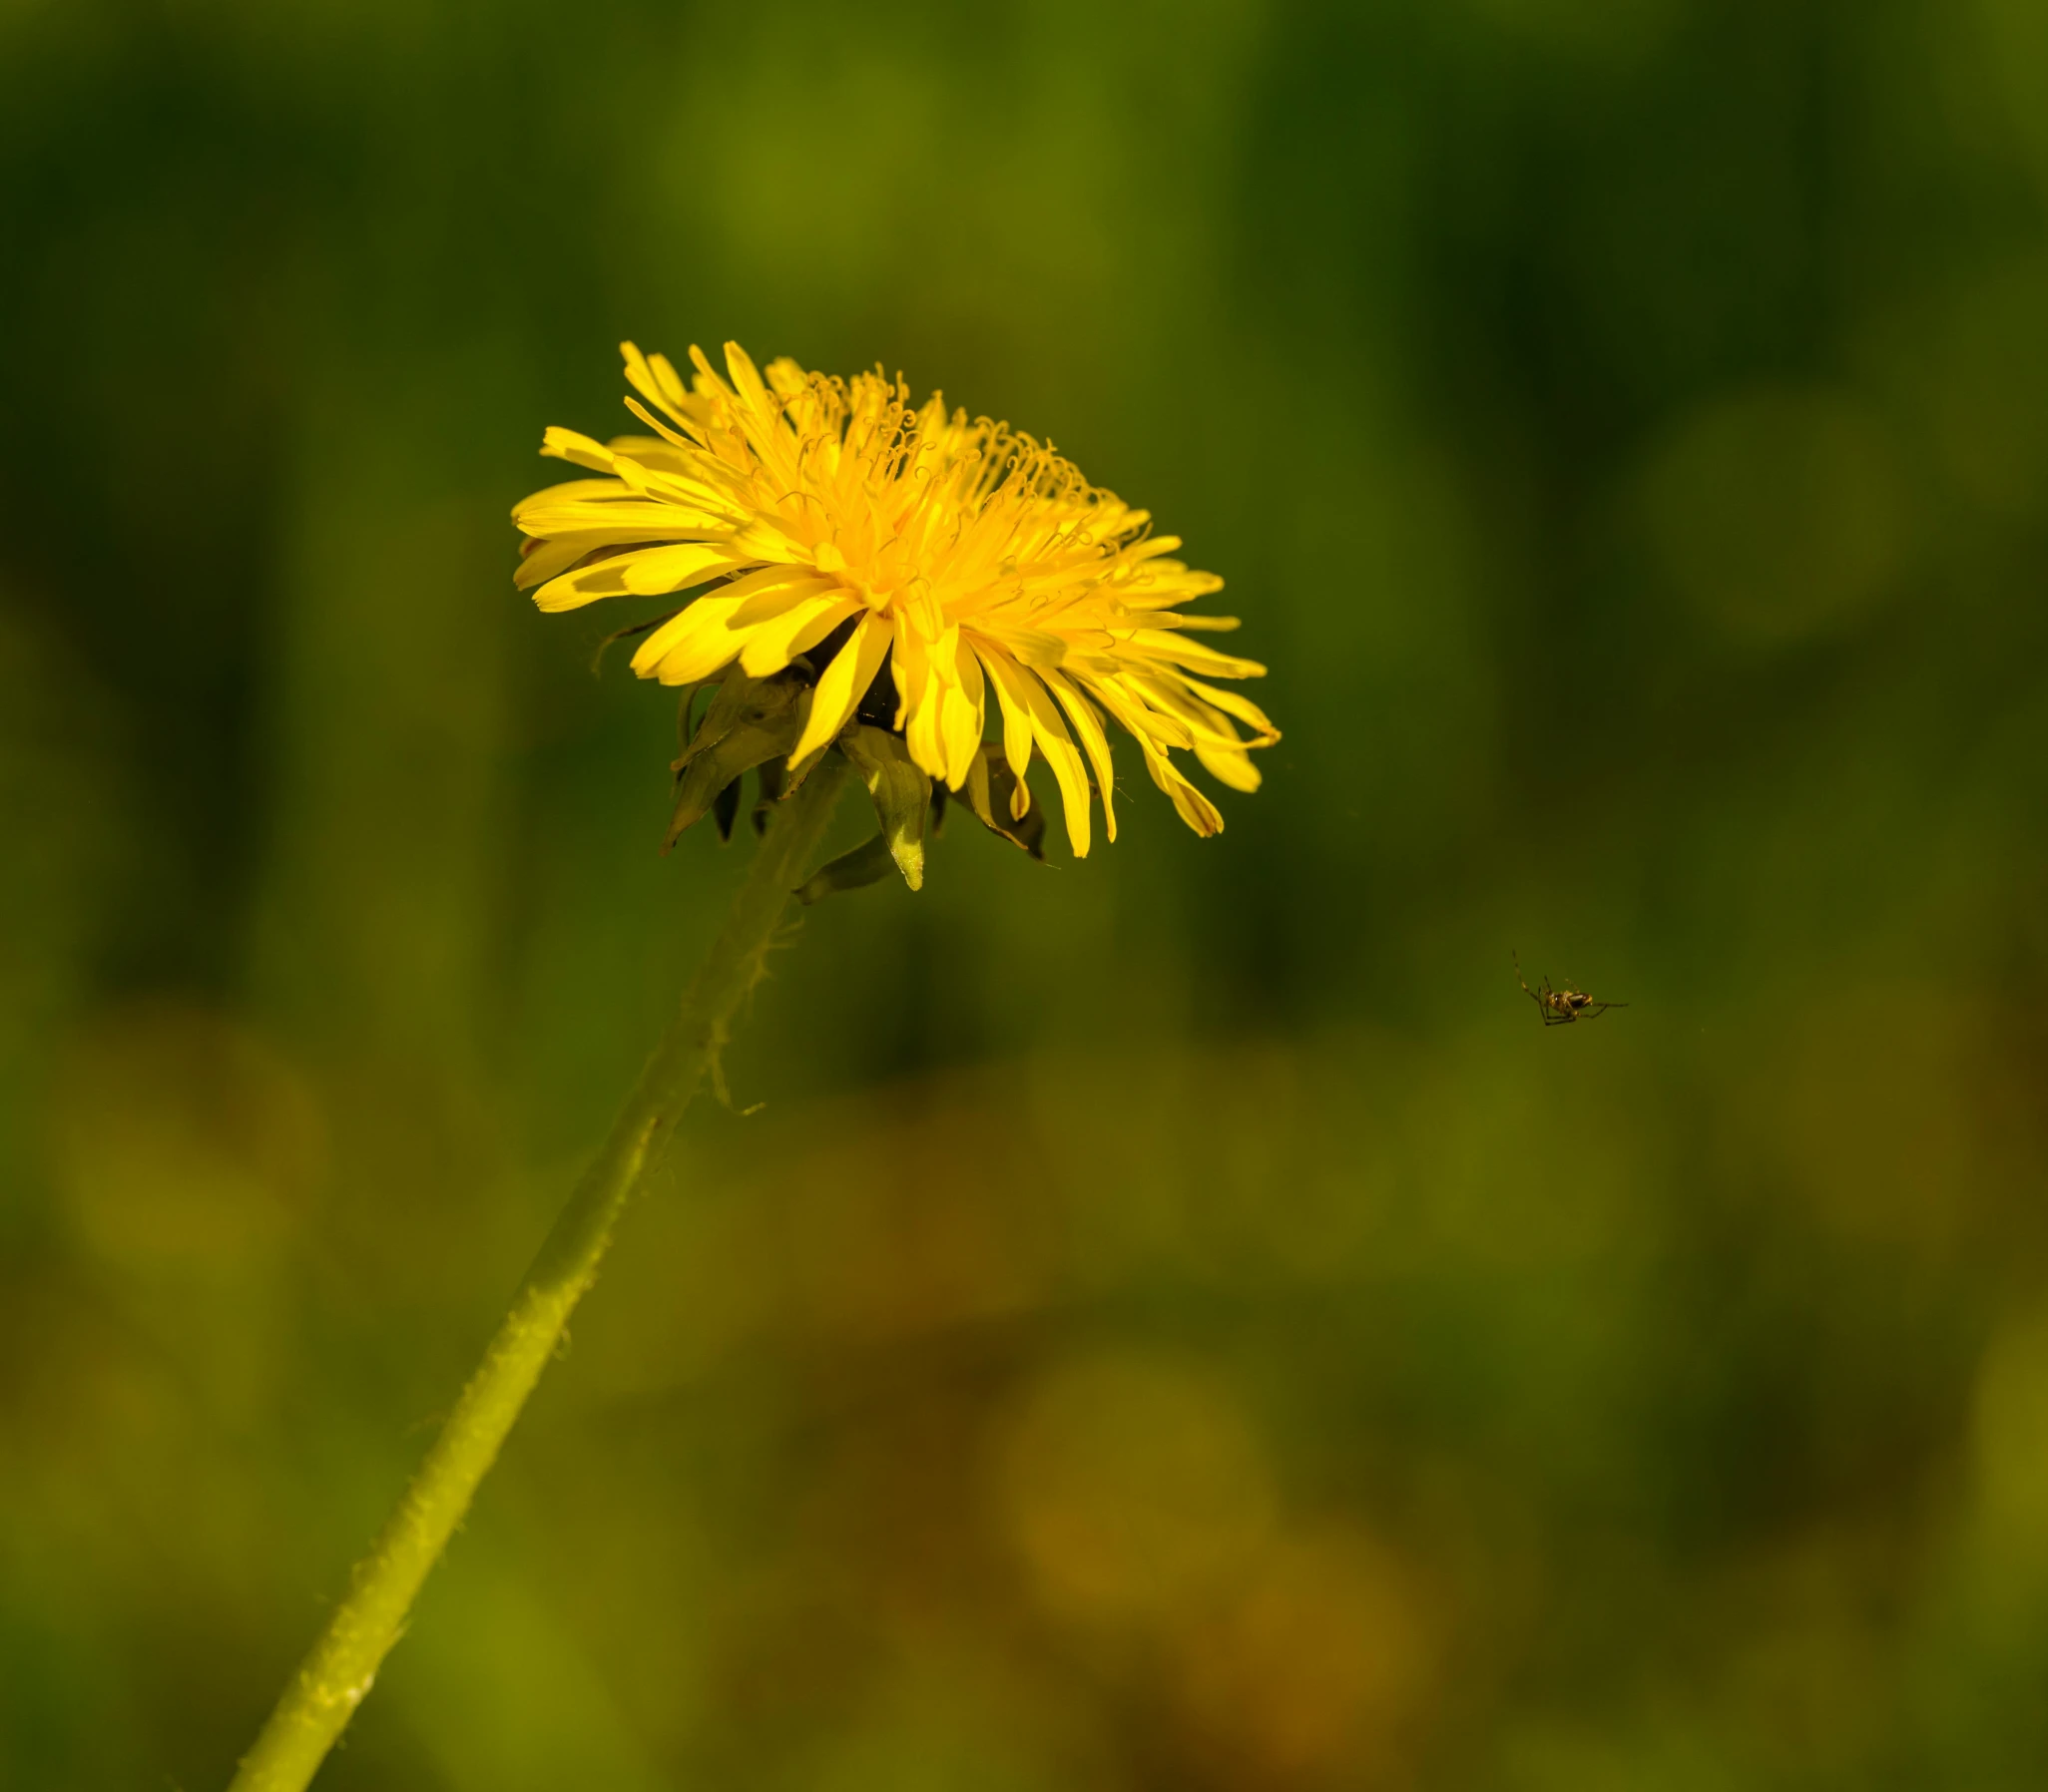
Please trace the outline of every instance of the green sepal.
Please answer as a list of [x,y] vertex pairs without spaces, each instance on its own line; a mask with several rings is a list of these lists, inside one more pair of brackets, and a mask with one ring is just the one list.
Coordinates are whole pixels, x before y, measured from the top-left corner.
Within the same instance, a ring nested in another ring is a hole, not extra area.
[[730,843],[734,825],[737,816],[741,791],[740,779],[736,778],[721,789],[713,803],[711,812],[722,843]]
[[800,762],[784,761],[782,766],[783,784],[775,800],[782,800],[795,794],[813,769],[818,765],[837,742],[828,739]]
[[716,691],[719,679],[713,679],[699,680],[682,687],[678,711],[678,735],[679,757],[672,762],[672,771],[680,771],[687,760],[698,724],[693,714],[698,694],[709,685]]
[[[752,710],[761,706],[757,694],[774,681],[748,678],[735,665],[718,676],[691,686],[683,702],[679,730],[683,743],[671,769],[680,776],[695,758],[717,746],[728,734],[748,719]],[[702,717],[692,724],[690,714],[697,693],[708,685],[714,693]]]
[[1029,786],[1017,778],[1004,754],[985,745],[976,752],[961,793],[981,824],[1041,861],[1044,857],[1042,844],[1046,823],[1044,807],[1032,801]]
[[727,675],[693,740],[678,762],[681,775],[665,849],[709,811],[723,790],[745,772],[788,752],[801,731],[809,705],[810,689],[791,680],[752,679],[737,671]]
[[920,889],[923,880],[925,828],[931,805],[931,779],[910,759],[903,739],[894,733],[863,725],[854,725],[841,734],[838,744],[868,789],[881,823],[883,841],[910,890]]
[[798,901],[806,906],[837,892],[868,886],[886,877],[894,867],[894,860],[884,836],[878,834],[823,866],[795,892]]
[[753,826],[758,837],[766,835],[771,805],[780,801],[794,789],[787,777],[787,759],[770,759],[757,768],[758,788],[757,799],[750,813]]

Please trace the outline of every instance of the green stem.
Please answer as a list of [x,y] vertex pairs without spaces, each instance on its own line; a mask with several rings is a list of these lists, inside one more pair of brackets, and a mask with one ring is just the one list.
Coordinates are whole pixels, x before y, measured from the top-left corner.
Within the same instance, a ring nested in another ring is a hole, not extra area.
[[618,1217],[646,1171],[657,1148],[716,1064],[736,1011],[759,980],[774,931],[825,830],[845,773],[844,761],[834,752],[821,761],[798,792],[771,811],[771,820],[725,926],[685,995],[682,1008],[536,1258],[497,1333],[410,1486],[353,1575],[351,1588],[286,1688],[232,1783],[231,1792],[301,1792],[367,1692],[381,1662],[401,1632],[418,1589],[454,1532],[600,1266]]

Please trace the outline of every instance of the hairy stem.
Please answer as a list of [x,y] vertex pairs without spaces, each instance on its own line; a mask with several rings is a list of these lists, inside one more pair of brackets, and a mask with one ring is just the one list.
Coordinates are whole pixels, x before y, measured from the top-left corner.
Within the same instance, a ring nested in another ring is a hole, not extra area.
[[775,809],[727,922],[686,993],[682,1007],[607,1138],[546,1239],[488,1349],[404,1496],[353,1574],[349,1591],[284,1691],[232,1784],[231,1792],[302,1792],[368,1690],[386,1653],[398,1638],[419,1588],[459,1523],[598,1270],[619,1215],[723,1048],[734,1015],[760,978],[774,932],[823,835],[844,776],[844,760],[831,752],[818,765],[798,792]]

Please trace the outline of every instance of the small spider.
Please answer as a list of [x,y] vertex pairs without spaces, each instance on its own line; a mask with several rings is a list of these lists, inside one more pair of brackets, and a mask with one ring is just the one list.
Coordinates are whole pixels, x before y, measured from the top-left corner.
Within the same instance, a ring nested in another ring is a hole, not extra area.
[[1539,979],[1540,989],[1531,989],[1523,979],[1516,954],[1514,962],[1517,979],[1523,990],[1538,1006],[1543,1026],[1567,1025],[1586,1018],[1596,1018],[1611,1008],[1622,1008],[1629,1004],[1597,1001],[1587,993],[1566,988],[1553,989],[1546,978]]

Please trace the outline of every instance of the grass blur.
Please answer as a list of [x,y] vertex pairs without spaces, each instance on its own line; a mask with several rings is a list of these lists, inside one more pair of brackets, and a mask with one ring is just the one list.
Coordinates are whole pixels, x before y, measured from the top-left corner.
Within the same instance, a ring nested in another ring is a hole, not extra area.
[[[510,588],[509,502],[548,480],[540,428],[626,429],[613,344],[743,343],[843,372],[874,362],[1052,439],[1223,572],[1284,740],[1206,846],[1137,777],[1116,847],[1048,869],[956,824],[915,898],[892,884],[812,910],[729,1063],[740,1118],[706,1105],[613,1262],[322,1787],[907,1792],[1367,1787],[1573,1792],[2048,1784],[2048,28],[2031,0],[1233,0],[692,7],[8,0],[0,9],[0,457],[14,515],[0,571],[0,1779],[29,1788],[221,1784],[387,1507],[657,1031],[741,868],[703,829],[661,858],[672,707],[588,656],[615,617],[538,618]],[[1509,953],[1630,1008],[1548,1033],[1513,983]]]

